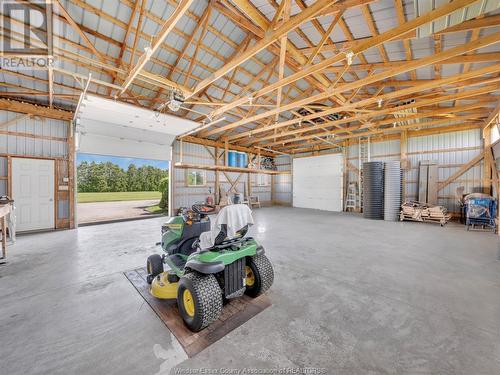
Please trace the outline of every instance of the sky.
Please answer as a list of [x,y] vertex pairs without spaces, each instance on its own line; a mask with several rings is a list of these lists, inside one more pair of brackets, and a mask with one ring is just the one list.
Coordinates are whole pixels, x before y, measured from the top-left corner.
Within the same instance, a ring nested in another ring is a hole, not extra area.
[[145,166],[151,166],[163,169],[168,169],[169,164],[170,163],[166,161],[152,160],[120,157],[106,156],[91,154],[77,153],[77,165],[84,161],[91,162],[93,161],[97,163],[102,162],[111,162],[118,165],[123,169],[126,170],[130,164],[134,164],[138,167]]

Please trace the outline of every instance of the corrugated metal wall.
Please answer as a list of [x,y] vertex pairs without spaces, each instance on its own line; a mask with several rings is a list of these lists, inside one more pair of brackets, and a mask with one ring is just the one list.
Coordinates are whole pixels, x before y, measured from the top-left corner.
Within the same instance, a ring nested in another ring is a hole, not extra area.
[[[439,182],[443,182],[465,164],[482,152],[482,146],[481,133],[479,129],[414,137],[408,137],[407,150],[407,157],[410,163],[410,168],[405,172],[406,182],[406,200],[418,200],[418,171],[420,162],[429,160],[438,162],[439,176]],[[459,207],[455,194],[457,187],[464,186],[466,193],[475,191],[482,188],[483,164],[481,162],[447,186],[438,192],[438,204],[447,207],[450,212],[459,212]],[[292,205],[292,179],[291,175],[277,175],[272,177],[272,189],[268,186],[256,186],[257,175],[251,175],[253,195],[259,195],[262,203],[272,204]],[[182,206],[189,206],[197,201],[204,201],[208,194],[208,188],[211,187],[213,194],[215,183],[215,172],[206,171],[208,183],[206,187],[199,188],[187,187],[185,181],[186,169],[175,169],[175,208]],[[388,140],[387,141],[370,143],[370,160],[375,161],[388,161],[400,159],[400,140]],[[185,163],[213,165],[213,158],[203,146],[199,145],[184,143],[183,159]],[[359,166],[358,161],[358,144],[350,145],[347,151],[348,171],[348,181],[358,181],[357,170]],[[275,158],[275,162],[279,170],[291,170],[291,162],[290,157],[284,155]],[[240,178],[237,188],[240,193],[246,193],[247,173]],[[225,189],[229,189],[230,185],[221,171],[219,180]],[[174,145],[174,160],[178,161],[180,156],[179,142]],[[239,173],[227,173],[233,181],[238,177]],[[210,152],[214,154],[214,149],[209,147]],[[219,162],[223,164],[223,156]]]
[[[280,205],[291,206],[293,201],[292,192],[292,174],[284,174],[282,175],[277,175],[273,176],[273,200],[276,204]],[[292,168],[292,160],[290,156],[283,155],[275,158],[275,163],[279,171],[290,171]]]
[[[410,169],[406,171],[406,199],[418,200],[418,179],[419,161],[437,161],[439,172],[439,182],[444,181],[454,173],[463,165],[482,152],[481,132],[478,128],[472,130],[414,137],[409,137],[407,144],[407,157],[410,162]],[[466,193],[482,188],[482,163],[479,163],[461,176],[457,180],[441,190],[438,195],[438,204],[447,207],[450,212],[459,212],[459,207],[455,195],[456,188],[463,185]],[[370,144],[370,157],[372,161],[387,161],[400,159],[400,140],[389,140],[381,142],[374,142]],[[350,145],[348,152],[348,160],[354,168],[358,168],[358,145]],[[351,169],[348,174],[349,181],[358,181],[357,174]]]
[[[272,205],[274,200],[277,204],[287,205],[291,204],[291,175],[279,175],[273,176],[266,174],[253,174],[233,172],[219,172],[219,183],[222,189],[227,192],[232,188],[228,178],[233,182],[238,181],[235,186],[237,192],[248,196],[248,178],[250,178],[251,184],[251,196],[258,196],[262,205]],[[173,180],[173,205],[174,211],[180,207],[188,207],[197,202],[204,202],[209,194],[215,194],[215,172],[206,170],[204,172],[206,175],[206,185],[198,187],[188,187],[186,179],[187,173],[186,169],[174,167]],[[215,148],[201,145],[183,142],[182,145],[182,162],[187,164],[210,165],[214,165]],[[290,170],[290,162],[288,157],[276,158],[276,163],[279,170]],[[173,149],[173,158],[172,165],[180,161],[181,153],[181,142],[175,142]],[[225,157],[221,156],[218,164],[223,165]],[[219,155],[224,151],[219,148]]]
[[[468,162],[482,152],[482,148],[481,133],[479,129],[466,131],[432,135],[420,137],[413,137],[408,139],[408,157],[411,162],[411,169],[407,174],[407,196],[411,199],[416,199],[418,191],[418,166],[420,161],[430,160],[438,162],[439,182],[444,181],[453,174],[464,164]],[[457,187],[464,186],[464,192],[469,193],[473,192],[477,189],[482,189],[482,163],[479,163],[461,176],[456,180],[438,192],[438,204],[445,206],[451,211],[458,212],[459,208],[455,193]]]
[[[203,171],[206,175],[206,181],[207,185],[202,187],[188,187],[186,179],[187,169],[174,168],[173,177],[173,183],[170,185],[173,190],[173,208],[176,210],[181,207],[190,207],[197,202],[204,202],[209,194],[209,188],[211,189],[211,193],[214,194],[215,184],[215,172],[211,171]],[[204,147],[200,145],[182,142],[183,152],[183,163],[213,165],[213,158],[208,151]],[[173,153],[173,159],[171,165],[180,161],[180,142],[174,142]],[[212,153],[215,151],[209,148]]]
[[[56,158],[56,168],[58,168],[60,179],[60,184],[63,177],[67,177],[68,165],[67,166],[68,150],[67,139],[68,123],[64,121],[52,119],[36,117],[24,118],[23,114],[2,110],[0,110],[0,124],[4,124],[17,118],[22,118],[18,121],[14,122],[6,127],[0,127],[0,177],[4,177],[0,181],[0,195],[7,195],[7,182],[6,178],[8,174],[7,160],[7,156],[18,156],[35,157]],[[58,204],[58,219],[65,219],[69,218],[69,200],[67,196],[63,200],[59,195]]]

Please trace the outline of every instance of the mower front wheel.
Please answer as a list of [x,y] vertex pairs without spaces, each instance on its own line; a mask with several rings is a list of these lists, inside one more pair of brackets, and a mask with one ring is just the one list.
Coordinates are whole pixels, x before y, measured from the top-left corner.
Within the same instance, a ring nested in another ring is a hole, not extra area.
[[273,283],[274,279],[274,273],[272,265],[268,258],[263,254],[247,258],[246,267],[245,266],[246,277],[245,281],[246,287],[245,293],[251,297],[256,297],[267,291]]
[[163,260],[161,256],[157,254],[156,254],[149,256],[147,259],[147,271],[148,275],[147,280],[149,284],[151,284],[154,278],[158,275],[164,272],[163,264]]
[[206,275],[195,272],[191,272],[184,276],[180,280],[178,290],[177,300],[179,311],[185,323],[191,331],[198,332],[218,319],[222,311],[223,303],[222,291],[214,275]]

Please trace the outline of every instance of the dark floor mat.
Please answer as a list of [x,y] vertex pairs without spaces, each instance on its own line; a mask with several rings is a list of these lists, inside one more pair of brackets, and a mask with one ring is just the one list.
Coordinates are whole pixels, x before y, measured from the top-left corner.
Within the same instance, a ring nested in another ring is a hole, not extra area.
[[254,299],[246,296],[234,299],[225,306],[219,319],[208,327],[200,332],[196,333],[191,332],[184,324],[182,319],[178,311],[176,300],[163,300],[153,297],[149,292],[149,286],[146,281],[147,272],[145,268],[141,268],[125,272],[124,273],[127,278],[173,334],[178,340],[189,357],[192,357],[203,350],[271,305],[269,298],[265,294]]

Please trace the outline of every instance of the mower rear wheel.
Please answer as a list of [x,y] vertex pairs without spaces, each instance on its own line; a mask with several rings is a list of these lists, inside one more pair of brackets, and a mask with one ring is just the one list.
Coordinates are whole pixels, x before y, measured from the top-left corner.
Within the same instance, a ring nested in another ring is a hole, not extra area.
[[198,332],[218,319],[222,311],[223,303],[222,291],[214,275],[206,275],[195,272],[191,272],[184,276],[180,280],[178,290],[177,301],[180,313],[185,323],[191,331]]
[[164,272],[163,264],[163,260],[161,256],[157,254],[156,254],[149,256],[147,259],[147,263],[148,283],[150,284],[156,276]]
[[274,273],[272,265],[268,258],[264,254],[251,257],[248,257],[245,269],[246,275],[245,284],[246,282],[246,288],[245,293],[251,297],[256,297],[267,291],[273,283],[274,279]]

